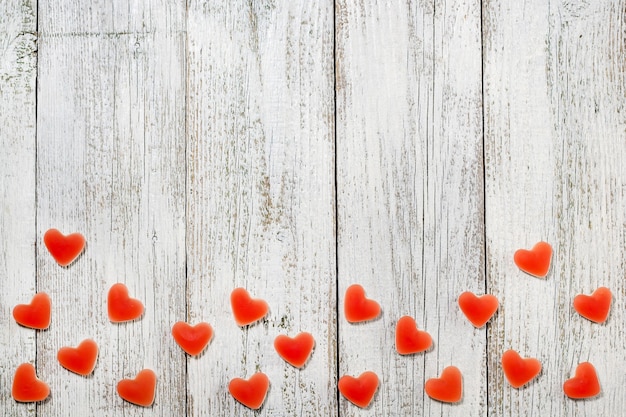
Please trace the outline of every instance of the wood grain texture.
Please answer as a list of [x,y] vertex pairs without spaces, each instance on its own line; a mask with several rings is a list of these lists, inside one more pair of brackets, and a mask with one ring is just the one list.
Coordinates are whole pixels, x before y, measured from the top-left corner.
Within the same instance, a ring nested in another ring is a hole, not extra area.
[[[456,303],[457,295],[468,289],[482,294],[485,288],[484,274],[480,29],[480,9],[475,2],[455,1],[442,4],[430,2],[342,2],[337,2],[337,147],[338,253],[340,308],[339,331],[339,374],[357,375],[369,369],[379,374],[381,384],[371,406],[364,411],[341,399],[340,415],[486,415],[486,329],[475,330],[460,313]],[[428,353],[402,357],[394,351],[395,324],[401,315],[414,316],[418,326],[433,335],[434,347]],[[441,404],[427,397],[423,387],[426,379],[438,376],[445,366],[457,365],[464,375],[465,389],[463,401],[455,405]],[[383,312],[378,320],[358,325],[348,324],[343,315],[343,293],[352,282],[363,285],[368,295],[381,303]]]
[[23,362],[36,364],[36,331],[19,326],[13,319],[12,310],[16,304],[29,303],[36,290],[35,235],[35,210],[36,72],[37,39],[36,34],[36,7],[34,1],[12,0],[0,3],[0,252],[0,350],[2,357],[0,364],[0,409],[4,415],[19,416],[34,416],[36,409],[34,404],[25,405],[16,403],[11,396],[11,388],[14,370]]
[[[50,293],[53,301],[53,324],[37,340],[38,367],[42,377],[51,384],[51,398],[39,407],[39,415],[56,416],[184,415],[186,407],[185,390],[185,357],[169,334],[170,325],[185,317],[185,93],[184,75],[185,44],[182,2],[173,3],[166,9],[156,4],[137,8],[119,7],[108,10],[97,3],[86,9],[82,2],[67,0],[42,3],[39,21],[40,37],[37,162],[37,234],[39,239],[48,228],[55,227],[66,233],[82,232],[88,241],[85,251],[68,269],[59,267],[40,244],[37,256],[37,287]],[[100,344],[100,355],[93,376],[86,378],[71,374],[60,367],[55,354],[61,346],[74,346],[88,336]],[[155,404],[146,409],[124,402],[116,393],[116,383],[123,378],[132,378],[143,368],[153,368],[158,378]],[[145,303],[145,313],[139,320],[124,324],[112,324],[106,314],[106,298],[109,287],[116,282],[126,283],[131,295]],[[129,22],[138,20],[146,23],[119,28],[112,22]],[[152,15],[169,17],[168,23],[152,24]]]
[[[624,343],[624,249],[626,154],[624,105],[625,77],[624,55],[626,14],[624,2],[593,2],[573,1],[508,3],[490,0],[484,7],[485,59],[485,131],[487,267],[489,289],[500,298],[502,306],[489,337],[489,415],[514,416],[561,415],[578,416],[619,414],[624,408]],[[504,380],[499,363],[502,352],[510,348],[543,361],[543,370],[538,379],[525,388],[513,389]],[[554,249],[551,271],[546,279],[536,279],[522,273],[513,265],[512,256],[516,249],[531,246],[539,240],[550,241]],[[592,361],[598,372],[603,393],[597,398],[587,401],[572,401],[563,394],[562,384],[582,361]],[[614,303],[607,324],[599,325],[583,319],[572,308],[573,297],[579,293],[590,293],[600,286],[608,286],[614,293]]]
[[[206,321],[215,325],[215,337],[207,352],[199,358],[188,358],[188,416],[242,415],[311,416],[336,415],[336,366],[334,196],[333,3],[329,2],[257,1],[190,2],[188,14],[188,164],[187,187],[188,319],[192,322]],[[227,393],[229,381],[235,377],[248,378],[257,370],[268,374],[272,385],[260,413],[247,410]],[[307,367],[299,371],[284,362],[273,349],[273,339],[279,334],[294,335],[302,330],[312,333],[317,343]],[[234,322],[229,301],[231,290],[244,286],[252,296],[265,299],[270,305],[269,315],[260,322],[240,329]]]

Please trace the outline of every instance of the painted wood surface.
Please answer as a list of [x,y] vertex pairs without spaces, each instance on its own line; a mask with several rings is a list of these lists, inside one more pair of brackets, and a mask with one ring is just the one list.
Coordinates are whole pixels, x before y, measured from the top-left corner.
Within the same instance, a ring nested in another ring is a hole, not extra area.
[[36,364],[36,332],[19,326],[12,318],[12,310],[15,304],[29,303],[36,290],[36,258],[35,253],[36,231],[35,167],[36,155],[36,73],[37,69],[36,50],[36,5],[35,1],[12,0],[0,3],[0,186],[0,312],[0,353],[0,409],[5,415],[18,416],[35,416],[36,404],[17,404],[10,395],[14,369],[22,363]]
[[[625,169],[626,146],[624,105],[625,77],[624,55],[626,10],[624,2],[526,2],[517,4],[491,1],[485,5],[484,18],[486,215],[487,271],[489,289],[500,298],[502,307],[490,330],[489,345],[489,415],[566,415],[570,416],[613,415],[624,409],[626,397],[623,382],[626,373],[624,337],[624,229],[626,208]],[[528,387],[518,390],[508,389],[499,366],[500,355],[510,348],[543,361],[542,375]],[[510,261],[511,254],[517,247],[530,247],[540,240],[551,242],[554,248],[552,269],[546,279],[535,279],[518,271]],[[597,399],[573,402],[562,394],[562,383],[574,374],[576,365],[587,360],[595,365],[603,392]],[[589,294],[604,285],[615,293],[609,320],[602,326],[583,319],[572,308],[573,297],[580,293]]]
[[[624,117],[626,6],[623,1],[598,2],[414,1],[166,1],[102,2],[12,0],[0,2],[0,323],[0,410],[10,416],[229,415],[400,415],[482,416],[615,415],[624,409],[624,261],[626,122]],[[39,377],[51,385],[51,398],[39,404],[17,404],[10,395],[13,371],[22,361],[36,364]],[[42,236],[49,227],[86,235],[87,250],[68,269],[56,265],[43,246]],[[114,282],[124,282],[147,307],[142,319],[119,326],[106,317],[106,293]],[[69,373],[56,362],[56,350],[93,337],[102,348],[95,372],[86,378]],[[18,326],[10,315],[15,304],[28,302],[36,291],[47,291],[53,299],[53,320],[49,330],[38,332]],[[154,406],[145,409],[125,402],[114,391],[118,380],[132,377],[143,367],[154,369],[159,377]],[[509,347],[543,362],[543,373],[527,387],[512,389],[501,374],[500,357]],[[176,321],[208,322],[215,328],[214,340],[200,357],[188,357],[173,341],[169,330]],[[356,408],[336,392],[337,378],[369,370],[379,374],[380,386],[369,409]],[[269,375],[272,384],[261,411],[249,411],[228,394],[228,381],[260,371]],[[462,291],[496,294],[502,304],[491,324],[475,330],[458,311],[457,298]],[[228,295],[238,285],[269,301],[271,313],[259,323],[241,328],[233,322]],[[281,361],[271,345],[278,334],[294,335],[304,330],[316,337],[316,347],[306,367],[300,371]],[[550,275],[541,280],[521,273],[512,262],[513,251],[546,239],[555,248]],[[464,399],[458,404],[441,404],[424,395],[424,382],[452,364],[463,371]],[[407,314],[434,337],[434,347],[425,353],[401,357],[394,349],[395,323]],[[600,326],[581,318],[571,307],[573,297],[601,286],[614,290],[613,307],[607,323]],[[364,324],[348,324],[343,313],[343,292],[357,282],[383,307],[382,317]],[[574,401],[563,396],[562,385],[581,361],[595,364],[604,391],[594,400]]]

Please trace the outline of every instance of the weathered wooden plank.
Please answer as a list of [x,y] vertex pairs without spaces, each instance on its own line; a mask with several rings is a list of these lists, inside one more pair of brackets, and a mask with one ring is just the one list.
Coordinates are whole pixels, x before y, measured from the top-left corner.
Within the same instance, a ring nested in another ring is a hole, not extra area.
[[[337,163],[339,292],[340,298],[339,339],[339,374],[357,375],[370,369],[379,375],[381,384],[370,408],[362,411],[341,398],[341,415],[486,415],[486,329],[475,330],[460,313],[456,303],[457,296],[467,289],[481,294],[485,289],[484,271],[480,27],[480,8],[476,2],[454,1],[443,4],[432,2],[337,2]],[[382,303],[383,314],[378,320],[360,325],[348,324],[343,315],[343,294],[351,283],[362,283],[368,295]],[[463,372],[465,385],[463,401],[456,405],[442,404],[426,397],[423,386],[426,379],[437,376],[448,365],[455,365]],[[419,327],[432,335],[435,344],[430,352],[405,357],[396,353],[394,345],[395,324],[402,315],[414,316]]]
[[[38,340],[38,364],[42,377],[50,382],[52,399],[41,405],[39,414],[48,416],[89,415],[185,415],[185,356],[169,335],[171,325],[185,316],[185,41],[183,16],[184,2],[171,2],[170,6],[144,4],[134,10],[117,1],[116,7],[94,2],[86,9],[82,1],[50,1],[42,6],[39,24],[41,40],[39,69],[37,175],[37,231],[39,237],[52,226],[66,233],[79,231],[87,238],[87,249],[76,262],[67,268],[60,268],[43,249],[38,250],[38,287],[50,293],[53,300],[53,325]],[[61,346],[73,346],[89,336],[100,345],[99,361],[92,377],[84,378],[70,373],[57,364],[56,353]],[[155,404],[146,409],[124,402],[116,393],[117,381],[132,377],[143,368],[153,369],[158,377]],[[139,321],[123,324],[112,324],[107,317],[106,298],[109,288],[116,282],[126,283],[131,295],[144,302],[145,312]],[[117,22],[145,21],[145,25],[117,26]],[[169,22],[154,22],[149,16],[168,16]]]
[[[190,1],[188,13],[188,127],[189,131],[187,191],[188,317],[191,322],[206,321],[215,325],[215,338],[203,357],[189,359],[189,416],[239,415],[314,416],[336,415],[336,364],[334,198],[333,2],[257,1],[226,1],[214,2]],[[248,410],[228,395],[228,382],[235,377],[247,378],[258,370],[268,374],[272,385],[260,413]],[[307,367],[299,371],[282,361],[273,349],[273,339],[279,334],[294,335],[302,330],[314,334],[316,346]],[[268,300],[270,313],[262,322],[242,329],[234,323],[229,300],[232,289],[245,286],[253,296]]]
[[14,370],[23,362],[36,364],[36,331],[19,326],[13,319],[12,310],[16,304],[28,303],[36,291],[35,231],[35,197],[36,85],[36,1],[10,0],[0,3],[0,252],[0,309],[1,313],[0,350],[2,354],[0,361],[0,409],[5,415],[18,416],[35,415],[35,404],[17,404],[10,395]]
[[[489,338],[489,409],[491,415],[522,416],[564,415],[571,416],[614,415],[626,407],[622,375],[626,374],[624,336],[624,230],[626,207],[626,151],[624,93],[626,89],[624,56],[626,12],[624,2],[536,1],[516,3],[489,0],[484,8],[485,58],[485,113],[487,271],[489,288],[501,299],[502,307]],[[499,364],[502,353],[510,348],[543,361],[543,370],[539,378],[526,388],[512,389],[505,381]],[[511,259],[516,249],[531,246],[539,240],[550,241],[554,249],[551,271],[546,279],[537,279],[521,273]],[[590,293],[600,286],[608,286],[614,293],[614,304],[607,323],[599,326],[582,318],[572,309],[572,300],[577,293]],[[591,401],[574,401],[563,395],[562,384],[583,360],[595,364],[602,387],[602,395]]]

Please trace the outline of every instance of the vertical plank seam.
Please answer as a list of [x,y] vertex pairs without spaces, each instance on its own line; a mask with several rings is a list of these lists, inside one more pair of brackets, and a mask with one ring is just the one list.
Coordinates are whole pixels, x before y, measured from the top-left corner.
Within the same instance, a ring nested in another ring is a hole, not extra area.
[[[38,211],[38,109],[39,87],[39,15],[39,1],[37,1],[35,8],[36,17],[35,20],[36,47],[35,62],[35,86],[34,115],[35,119],[34,136],[35,141],[34,172],[34,221],[35,235],[34,250],[35,260],[34,264],[35,286],[35,292],[38,291]],[[37,369],[38,361],[38,339],[36,331],[34,336],[35,346],[35,369]],[[39,402],[35,402],[35,416],[39,416]]]
[[[482,166],[483,188],[483,251],[484,273],[484,279],[485,293],[489,293],[487,256],[487,226],[486,219],[487,215],[486,194],[486,159],[485,148],[486,144],[485,125],[485,55],[484,12],[484,0],[480,0],[480,22],[481,74],[481,116],[482,148]],[[489,322],[485,328],[485,378],[486,408],[485,412],[487,417],[489,416],[489,402],[490,398],[489,389],[489,361],[490,357],[489,350],[489,332],[491,325]]]
[[[184,126],[184,165],[185,175],[184,179],[185,201],[183,214],[185,227],[184,234],[184,275],[185,281],[184,290],[185,320],[189,323],[189,291],[188,286],[189,282],[188,265],[188,209],[189,197],[188,193],[189,189],[188,184],[188,154],[189,122],[188,111],[189,89],[189,67],[188,63],[189,57],[189,36],[188,32],[189,10],[189,0],[185,0],[185,7],[184,30],[184,60],[183,62],[184,68],[183,72],[184,76],[184,113],[185,117]],[[189,357],[185,354],[184,387],[185,391],[184,400],[185,417],[189,417],[190,413],[189,406]]]
[[[339,235],[338,198],[338,147],[337,126],[338,122],[337,101],[337,0],[333,0],[333,96],[334,116],[333,123],[334,161],[334,211],[335,225],[334,229],[335,249],[335,330],[336,334],[335,339],[335,385],[340,378],[339,355],[339,339],[340,335],[339,330],[339,302],[340,298],[339,289],[339,244],[338,239]],[[336,403],[336,415],[339,417],[341,413],[340,402],[340,395],[339,390],[335,387]]]

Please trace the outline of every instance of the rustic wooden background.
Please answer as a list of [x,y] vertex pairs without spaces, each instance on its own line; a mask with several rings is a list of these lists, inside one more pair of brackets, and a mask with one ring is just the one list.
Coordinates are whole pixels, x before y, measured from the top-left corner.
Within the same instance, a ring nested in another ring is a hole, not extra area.
[[[622,0],[433,1],[155,0],[1,0],[0,11],[0,409],[5,416],[566,416],[618,415],[626,406],[626,270],[626,2]],[[56,363],[57,349],[88,337],[96,339],[101,349],[95,374],[87,379],[67,372]],[[178,320],[207,321],[215,327],[215,337],[202,357],[186,357],[170,337],[170,326]],[[265,321],[246,330],[235,326],[227,296],[238,285],[269,301],[272,310]],[[383,306],[382,318],[365,324],[349,325],[342,315],[342,294],[351,283],[360,283]],[[86,235],[85,253],[69,268],[58,267],[42,244],[43,233],[51,227]],[[10,391],[14,369],[22,362],[35,363],[39,377],[51,386],[51,398],[40,404],[14,403]],[[498,361],[509,347],[541,360],[544,368],[538,379],[518,391],[506,384]],[[116,396],[115,384],[147,366],[158,374],[156,401],[150,409],[133,406]],[[51,328],[39,333],[16,325],[10,314],[15,304],[28,302],[36,291],[48,291],[54,303]],[[394,322],[406,313],[435,338],[433,350],[407,358],[394,353]],[[249,376],[258,369],[269,375],[272,387],[260,412],[246,410],[226,390],[230,378]],[[146,304],[142,320],[115,326],[106,317],[106,291],[118,280]],[[486,328],[473,329],[459,312],[455,298],[465,290],[494,293],[502,306]],[[376,371],[382,382],[370,408],[362,410],[347,402],[335,389],[339,375]],[[317,343],[308,367],[299,371],[284,363],[272,349],[275,335],[310,331]],[[423,383],[449,365],[458,365],[464,376],[464,400],[454,405],[437,403],[424,395]],[[555,249],[550,275],[542,281],[519,272],[512,261],[513,251],[546,239]],[[608,323],[599,326],[579,317],[570,306],[574,296],[607,285],[615,294]],[[581,402],[567,399],[560,388],[581,361],[595,364],[603,389],[599,397]]]

